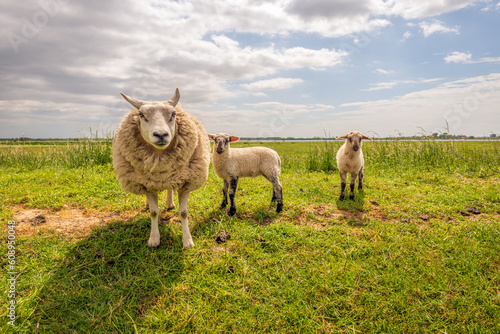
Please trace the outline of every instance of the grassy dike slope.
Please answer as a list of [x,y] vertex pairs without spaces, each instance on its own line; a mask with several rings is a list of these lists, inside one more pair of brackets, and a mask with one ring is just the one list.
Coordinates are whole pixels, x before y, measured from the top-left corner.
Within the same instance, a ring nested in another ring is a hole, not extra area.
[[[333,157],[341,143],[261,143],[277,150],[283,161],[281,180],[284,192],[284,211],[277,215],[270,204],[271,186],[262,178],[241,180],[236,198],[238,213],[232,218],[219,209],[222,183],[211,170],[206,186],[191,194],[189,207],[194,247],[187,251],[182,250],[180,222],[176,212],[161,212],[161,245],[154,250],[147,247],[150,225],[143,198],[124,193],[114,177],[110,159],[111,143],[90,141],[63,145],[12,145],[0,147],[0,206],[2,249],[2,275],[7,276],[8,268],[7,222],[16,220],[16,328],[8,325],[8,283],[3,279],[0,332],[118,333],[207,332],[353,333],[357,332],[500,333],[500,142],[366,142],[363,149],[366,162],[364,191],[356,194],[355,201],[337,201],[341,186]],[[239,143],[239,147],[259,145],[255,143]],[[164,209],[164,193],[160,200]]]

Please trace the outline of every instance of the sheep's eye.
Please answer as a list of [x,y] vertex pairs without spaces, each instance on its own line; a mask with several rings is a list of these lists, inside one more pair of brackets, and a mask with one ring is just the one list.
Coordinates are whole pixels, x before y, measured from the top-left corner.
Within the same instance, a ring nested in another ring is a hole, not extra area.
[[139,111],[139,114],[140,118],[144,119],[146,122],[147,120],[142,112]]
[[171,116],[170,121],[171,121],[176,117],[176,113],[173,113]]
[[348,141],[352,143],[352,138],[348,138],[350,140]]

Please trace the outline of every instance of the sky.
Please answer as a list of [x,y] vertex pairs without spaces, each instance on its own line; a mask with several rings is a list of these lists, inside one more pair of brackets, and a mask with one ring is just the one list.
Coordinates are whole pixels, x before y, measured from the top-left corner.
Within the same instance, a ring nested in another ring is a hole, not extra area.
[[97,133],[101,135],[112,134],[131,107],[120,95],[120,91],[139,100],[167,101],[179,87],[183,109],[200,119],[209,133],[223,132],[240,137],[336,137],[355,130],[372,137],[445,133],[480,136],[500,133],[500,2],[496,0],[279,0],[193,0],[189,1],[131,0],[114,1],[90,0],[28,0],[0,2],[0,138],[74,138]]

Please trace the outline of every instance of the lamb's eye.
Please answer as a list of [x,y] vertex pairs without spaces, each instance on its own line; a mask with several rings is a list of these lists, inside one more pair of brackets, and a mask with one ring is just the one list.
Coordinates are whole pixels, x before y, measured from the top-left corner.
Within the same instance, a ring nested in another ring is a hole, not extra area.
[[352,138],[349,138],[349,142],[353,143],[352,142]]

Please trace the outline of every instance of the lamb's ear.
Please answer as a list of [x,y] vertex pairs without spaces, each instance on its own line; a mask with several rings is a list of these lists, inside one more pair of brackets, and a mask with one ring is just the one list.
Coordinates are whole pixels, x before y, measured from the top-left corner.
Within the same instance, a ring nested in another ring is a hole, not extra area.
[[372,139],[368,137],[363,134],[360,135],[362,135],[362,139],[368,140],[372,140]]
[[179,101],[180,99],[180,93],[178,88],[176,88],[175,92],[171,99],[169,101],[165,102],[169,104],[173,107],[175,107]]
[[209,134],[208,133],[208,137],[212,140],[215,141],[215,135]]
[[347,139],[348,138],[348,134],[346,134],[344,135],[336,138],[339,139]]
[[141,106],[145,104],[145,102],[128,96],[120,92],[120,93],[127,102],[128,102],[134,107],[138,109],[140,109]]
[[235,142],[239,140],[240,138],[235,136],[231,136],[229,137],[230,141],[231,142]]

